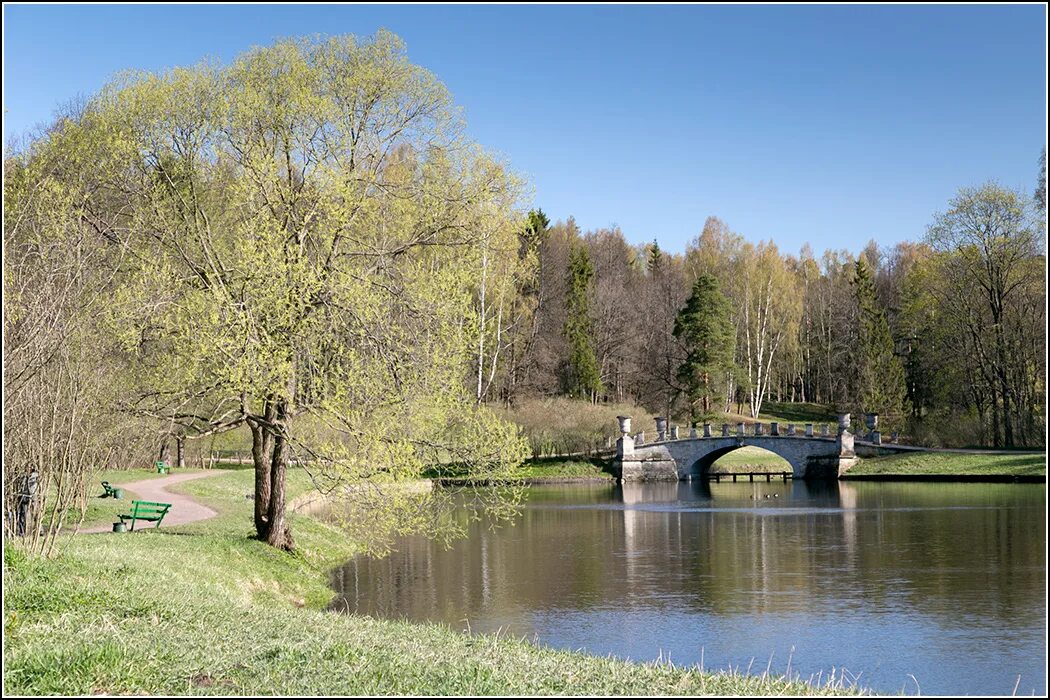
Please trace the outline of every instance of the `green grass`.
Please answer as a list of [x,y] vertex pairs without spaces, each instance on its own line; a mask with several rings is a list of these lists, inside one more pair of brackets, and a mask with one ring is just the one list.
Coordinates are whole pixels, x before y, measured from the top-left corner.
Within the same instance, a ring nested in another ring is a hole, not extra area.
[[761,419],[800,424],[808,422],[813,423],[833,423],[837,422],[837,416],[831,408],[821,404],[765,401],[762,405],[762,411],[760,415]]
[[[605,481],[614,479],[612,475],[606,471],[607,465],[606,461],[600,458],[574,457],[539,457],[525,460],[515,472],[507,477],[506,481],[517,482],[551,482],[561,480],[569,481],[598,480]],[[443,479],[445,483],[469,482],[470,478],[464,478],[455,468],[444,467],[427,470],[423,475],[424,478],[435,479]]]
[[946,475],[969,476],[1046,476],[1046,455],[990,455],[925,452],[904,454],[875,458],[865,458],[849,470],[849,475]]
[[[5,545],[5,694],[289,694],[293,695],[448,694],[721,694],[767,695],[841,693],[842,685],[815,687],[797,681],[775,677],[704,673],[663,664],[639,664],[543,648],[523,641],[487,636],[466,636],[439,625],[422,625],[322,612],[332,595],[324,572],[358,550],[346,534],[315,519],[292,514],[290,519],[298,550],[294,554],[277,551],[249,538],[252,472],[236,471],[180,485],[182,489],[220,511],[217,517],[196,523],[131,534],[83,535],[62,540],[62,554],[51,560],[27,558],[18,549]],[[308,478],[295,469],[289,475],[290,498],[309,489]]]
[[721,457],[712,465],[711,471],[725,473],[735,472],[740,473],[764,471],[792,471],[791,465],[781,457],[766,450],[752,446],[744,446]]
[[[130,470],[105,470],[98,473],[89,483],[85,504],[84,519],[81,527],[88,527],[115,522],[119,513],[127,513],[131,502],[139,497],[137,493],[124,488],[124,499],[103,498],[104,490],[100,483],[107,480],[110,485],[116,487],[133,482],[157,478],[163,475],[157,473],[155,469],[134,469]],[[79,519],[79,510],[75,508],[67,516],[65,527],[70,530],[74,527]],[[199,471],[195,469],[182,469],[179,473]],[[49,499],[49,504],[54,502]]]
[[533,458],[525,461],[521,468],[520,477],[527,480],[532,479],[544,480],[565,478],[570,479],[584,479],[609,480],[613,479],[612,475],[605,470],[606,466],[605,461],[597,458],[587,459],[552,458]]

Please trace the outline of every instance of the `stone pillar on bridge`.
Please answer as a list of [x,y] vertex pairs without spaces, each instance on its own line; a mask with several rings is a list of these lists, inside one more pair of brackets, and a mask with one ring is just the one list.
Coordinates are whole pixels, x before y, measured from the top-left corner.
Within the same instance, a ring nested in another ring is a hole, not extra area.
[[760,436],[764,434],[764,430],[762,422],[756,422],[754,425],[754,436]]
[[792,437],[796,435],[796,429],[794,424],[788,424],[787,427],[787,433],[786,431],[787,436]]
[[830,437],[830,428],[828,424],[824,423],[825,424],[821,424],[821,435],[824,437]]
[[856,455],[854,449],[854,435],[849,429],[849,414],[839,415],[839,427],[838,442],[839,454],[837,474],[834,476],[840,476],[846,472],[855,462]]
[[631,416],[618,416],[619,428],[621,434],[616,443],[618,457],[622,460],[625,456],[629,457],[634,454],[635,440],[630,436],[631,424]]
[[635,437],[635,444],[638,445],[644,444],[645,440],[645,431],[640,431]]
[[737,435],[741,437],[745,436],[745,423],[741,422],[737,424]]
[[871,442],[876,445],[881,445],[882,441],[881,432],[876,430],[877,431],[872,431],[871,436]]
[[690,438],[696,438],[698,437],[697,430],[695,422],[693,422],[692,424],[691,422],[690,434]]
[[814,434],[813,429],[813,423],[805,423],[805,437],[813,437]]
[[779,422],[770,422],[770,436],[780,436],[779,429]]
[[679,426],[674,424],[671,428],[671,440],[679,440]]
[[712,436],[711,429],[711,424],[708,422],[703,422],[703,437],[708,438]]
[[729,424],[725,423],[723,423],[721,427],[722,427],[722,437],[726,437],[730,436],[730,428]]
[[658,417],[654,420],[656,421],[657,441],[665,441],[667,438],[667,418]]

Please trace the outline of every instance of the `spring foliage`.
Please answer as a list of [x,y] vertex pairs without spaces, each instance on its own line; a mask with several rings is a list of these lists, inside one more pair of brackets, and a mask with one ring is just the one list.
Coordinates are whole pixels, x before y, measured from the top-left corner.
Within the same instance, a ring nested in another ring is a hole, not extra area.
[[247,52],[223,68],[205,64],[161,73],[127,73],[103,89],[75,119],[65,120],[37,150],[63,153],[72,164],[64,177],[89,183],[75,204],[100,235],[124,252],[102,330],[123,358],[136,388],[127,395],[126,410],[156,418],[191,438],[247,423],[252,430],[256,475],[256,527],[259,537],[280,548],[292,546],[284,515],[283,473],[292,459],[306,465],[331,488],[348,481],[381,484],[416,477],[428,463],[457,461],[483,476],[515,467],[525,452],[516,430],[477,405],[466,386],[479,334],[486,332],[476,306],[481,256],[494,249],[513,249],[525,221],[517,207],[521,185],[496,161],[463,136],[463,124],[447,90],[432,74],[408,62],[400,40],[382,31],[374,37],[289,40]]

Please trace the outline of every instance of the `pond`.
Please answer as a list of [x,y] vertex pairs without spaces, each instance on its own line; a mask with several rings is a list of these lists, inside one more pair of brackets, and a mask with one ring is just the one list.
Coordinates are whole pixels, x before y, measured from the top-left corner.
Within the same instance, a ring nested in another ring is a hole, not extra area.
[[535,486],[514,524],[492,529],[485,521],[471,524],[469,536],[447,549],[423,538],[402,538],[386,558],[358,557],[332,572],[336,609],[384,618],[442,622],[465,631],[524,637],[545,645],[637,660],[669,659],[678,665],[798,674],[805,680],[843,676],[877,692],[939,694],[1046,694],[1046,492],[1044,484],[817,483],[756,483]]

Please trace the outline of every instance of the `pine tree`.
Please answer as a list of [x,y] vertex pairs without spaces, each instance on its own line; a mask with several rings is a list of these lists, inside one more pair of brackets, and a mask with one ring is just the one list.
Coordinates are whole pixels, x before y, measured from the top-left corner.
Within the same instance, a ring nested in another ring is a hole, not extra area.
[[863,410],[877,412],[891,418],[902,414],[906,392],[906,384],[903,365],[894,352],[894,343],[885,314],[877,302],[875,286],[867,265],[862,258],[855,262],[854,289],[859,315],[859,387]]
[[566,321],[564,332],[570,347],[567,388],[570,396],[581,398],[585,397],[593,401],[604,391],[592,339],[592,326],[589,307],[589,293],[594,274],[586,249],[577,245],[571,249],[569,258],[567,304],[568,315]]
[[650,273],[654,272],[660,265],[662,258],[662,252],[656,240],[654,239],[651,245],[648,247],[647,268]]
[[674,335],[685,344],[688,356],[678,371],[678,378],[686,387],[691,409],[691,415],[695,420],[698,406],[704,415],[710,414],[712,398],[716,391],[715,382],[725,377],[732,366],[736,331],[731,322],[729,301],[720,290],[717,279],[709,275],[702,275],[694,282],[691,295],[675,319]]

